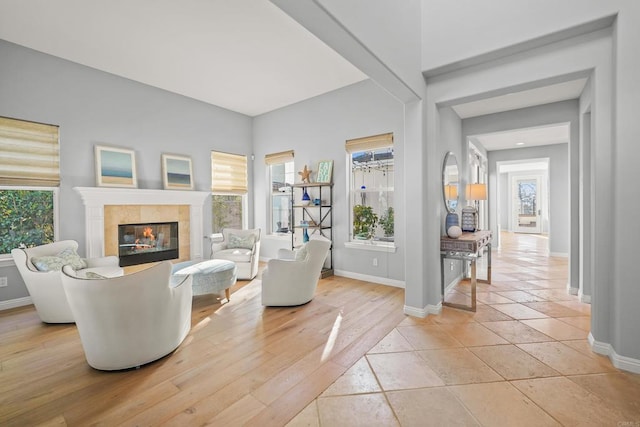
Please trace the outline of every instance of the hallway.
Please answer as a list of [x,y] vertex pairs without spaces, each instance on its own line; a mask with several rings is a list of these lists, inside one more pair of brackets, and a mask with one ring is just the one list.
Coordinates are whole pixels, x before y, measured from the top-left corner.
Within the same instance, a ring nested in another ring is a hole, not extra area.
[[[444,307],[441,315],[420,319],[409,316],[287,425],[293,426],[418,425],[546,426],[551,425],[640,426],[640,376],[616,370],[607,358],[591,352],[587,338],[590,327],[590,305],[579,302],[578,297],[567,294],[567,258],[548,257],[546,236],[502,232],[501,249],[493,251],[492,284],[478,284],[478,310],[472,313]],[[461,282],[447,297],[448,301],[468,302],[469,282]],[[485,274],[480,266],[479,278]]]

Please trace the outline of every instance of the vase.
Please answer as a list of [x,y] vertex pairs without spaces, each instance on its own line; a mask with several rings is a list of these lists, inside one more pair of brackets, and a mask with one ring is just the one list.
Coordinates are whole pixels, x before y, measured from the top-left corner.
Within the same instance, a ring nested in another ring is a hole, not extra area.
[[459,226],[459,218],[457,213],[455,212],[449,212],[446,216],[445,230],[448,230],[450,227],[455,226]]
[[311,201],[309,194],[307,192],[306,188],[303,189],[302,201],[302,205],[309,205]]
[[307,228],[304,228],[303,231],[303,242],[306,243],[309,241],[309,236]]

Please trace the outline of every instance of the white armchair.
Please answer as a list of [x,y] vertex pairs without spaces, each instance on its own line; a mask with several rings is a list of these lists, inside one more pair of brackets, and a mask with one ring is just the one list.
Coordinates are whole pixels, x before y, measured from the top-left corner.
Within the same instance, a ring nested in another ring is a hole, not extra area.
[[260,229],[241,230],[237,229],[226,228],[222,230],[222,241],[213,240],[211,246],[212,258],[233,261],[237,267],[237,278],[241,280],[251,280],[257,275],[260,249]]
[[63,287],[75,320],[88,364],[94,368],[101,370],[117,370],[137,367],[158,359],[170,353],[180,345],[191,329],[192,287],[192,279],[190,275],[177,277],[171,275],[172,265],[171,261],[164,261],[147,269],[123,276],[111,278],[81,278],[68,266],[64,266],[62,272]]
[[[88,259],[80,258],[77,254],[78,242],[71,240],[65,240],[26,249],[15,249],[11,252],[17,268],[27,288],[40,319],[46,323],[73,323],[74,319],[68,304],[62,285],[60,270],[65,263],[77,264],[78,269],[76,274],[83,275],[90,271],[105,276],[117,276],[123,274],[123,270],[119,266],[119,259],[115,256],[111,256]],[[36,264],[41,268],[37,269]]]
[[307,242],[301,249],[294,251],[283,249],[279,250],[277,259],[271,259],[262,274],[262,305],[267,306],[289,306],[305,304],[313,299],[322,268],[329,251],[331,244],[329,240],[319,236]]

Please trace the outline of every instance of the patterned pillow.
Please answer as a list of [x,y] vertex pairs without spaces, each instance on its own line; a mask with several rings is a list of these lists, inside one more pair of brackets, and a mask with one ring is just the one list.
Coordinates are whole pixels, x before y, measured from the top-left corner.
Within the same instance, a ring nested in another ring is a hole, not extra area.
[[87,266],[86,262],[79,256],[74,248],[67,248],[55,256],[45,256],[32,258],[33,265],[40,271],[60,271],[64,265],[70,265],[75,270],[86,268]]
[[229,234],[229,240],[227,244],[227,248],[231,249],[236,248],[253,249],[255,242],[255,236],[252,234],[244,236],[233,234]]

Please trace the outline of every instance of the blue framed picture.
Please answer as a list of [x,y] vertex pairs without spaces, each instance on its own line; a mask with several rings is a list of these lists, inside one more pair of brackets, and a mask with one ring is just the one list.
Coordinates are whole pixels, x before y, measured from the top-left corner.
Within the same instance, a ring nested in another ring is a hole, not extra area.
[[164,189],[185,190],[193,190],[194,188],[192,166],[192,161],[190,157],[168,154],[162,154],[162,169]]
[[135,151],[126,149],[96,145],[95,148],[95,160],[96,178],[97,186],[137,188]]

